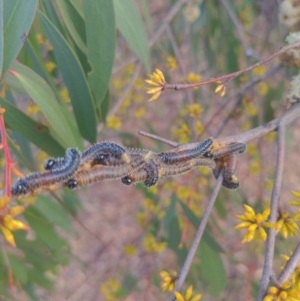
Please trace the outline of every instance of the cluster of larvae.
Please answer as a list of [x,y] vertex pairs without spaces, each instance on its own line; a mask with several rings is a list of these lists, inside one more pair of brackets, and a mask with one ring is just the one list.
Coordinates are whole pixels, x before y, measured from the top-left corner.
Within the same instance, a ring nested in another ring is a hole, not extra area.
[[193,168],[200,166],[205,166],[211,169],[216,179],[223,168],[223,184],[222,185],[230,189],[235,189],[240,185],[235,173],[237,165],[238,155],[244,152],[246,148],[245,143],[233,143],[227,144],[220,142],[215,142],[210,138],[201,142],[184,144],[167,151],[158,153],[144,149],[136,149],[126,148],[116,143],[104,141],[93,145],[82,153],[75,149],[67,149],[65,157],[61,158],[49,158],[44,165],[45,171],[30,174],[19,180],[12,186],[11,191],[12,196],[17,197],[22,197],[38,194],[48,190],[55,190],[64,187],[74,189],[101,181],[111,179],[121,179],[122,183],[129,185],[133,183],[142,182],[146,187],[150,187],[156,184],[160,178],[173,176],[185,173]]

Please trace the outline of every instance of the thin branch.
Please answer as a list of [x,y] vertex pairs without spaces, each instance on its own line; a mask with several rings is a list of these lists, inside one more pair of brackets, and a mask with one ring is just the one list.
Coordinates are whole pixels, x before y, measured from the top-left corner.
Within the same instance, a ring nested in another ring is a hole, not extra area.
[[[175,288],[174,291],[180,291],[186,278],[191,266],[194,257],[197,250],[203,234],[210,215],[221,186],[223,179],[223,171],[221,171],[216,183],[215,184],[213,191],[209,199],[199,226],[193,242],[190,249],[186,259],[180,272],[178,280]],[[173,294],[169,301],[175,301],[175,297]]]
[[300,262],[300,242],[298,245],[291,256],[290,257],[280,274],[278,278],[277,282],[281,285],[289,279],[295,270],[297,266]]
[[180,144],[176,142],[160,137],[154,134],[148,133],[144,131],[138,131],[138,134],[143,136],[151,138],[165,143],[171,146],[176,147],[180,146]]
[[233,79],[262,65],[270,61],[281,54],[288,50],[295,48],[300,47],[300,42],[297,42],[290,45],[284,47],[279,51],[258,62],[257,63],[246,68],[229,74],[223,75],[219,77],[213,78],[196,83],[184,84],[170,84],[166,83],[164,89],[172,89],[176,90],[176,91],[190,88],[197,87],[216,82],[222,82],[223,84],[229,80]]
[[11,188],[10,190],[11,184],[11,172],[13,164],[14,164],[11,158],[6,136],[6,132],[4,120],[3,115],[5,113],[5,109],[4,109],[0,107],[0,126],[1,142],[1,146],[3,147],[6,165],[5,166],[5,195],[10,196],[11,194]]
[[[279,199],[280,191],[282,182],[283,170],[284,166],[285,144],[285,123],[283,118],[280,123],[278,129],[278,145],[276,165],[276,170],[273,189],[271,199],[271,210],[269,218],[269,222],[276,223],[278,213]],[[265,256],[262,278],[260,284],[260,288],[258,296],[257,301],[262,301],[266,293],[272,273],[272,268],[274,255],[275,239],[276,233],[276,229],[270,228],[267,236]]]

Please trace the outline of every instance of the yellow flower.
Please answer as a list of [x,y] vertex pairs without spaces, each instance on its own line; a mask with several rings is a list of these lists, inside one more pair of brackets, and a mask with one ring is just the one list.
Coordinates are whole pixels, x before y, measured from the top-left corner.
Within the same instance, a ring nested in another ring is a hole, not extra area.
[[250,163],[249,168],[249,172],[250,174],[254,174],[254,175],[259,173],[260,171],[260,163],[258,159],[256,160],[254,160]]
[[179,187],[176,192],[177,197],[181,199],[182,200],[187,200],[190,195],[190,188],[188,187],[183,186],[179,186]]
[[250,155],[254,155],[258,153],[257,145],[254,143],[248,143],[247,146],[247,153]]
[[270,208],[265,209],[262,214],[258,213],[259,214],[255,214],[255,211],[249,206],[244,204],[245,212],[243,215],[236,215],[236,217],[242,221],[242,222],[238,224],[233,228],[236,229],[246,229],[249,231],[248,232],[243,239],[242,243],[249,242],[253,239],[256,233],[256,230],[258,230],[260,237],[264,240],[266,240],[267,236],[267,234],[263,227],[272,227],[271,223],[267,222],[268,217],[270,212]]
[[119,281],[114,279],[108,279],[107,281],[102,284],[100,290],[102,293],[105,299],[105,301],[112,301],[119,300],[118,295],[119,290],[120,292],[121,286],[121,285]]
[[137,118],[143,118],[146,112],[146,111],[145,107],[142,107],[138,109],[134,112],[134,116]]
[[134,88],[136,89],[140,89],[144,87],[144,80],[142,78],[138,77],[135,82],[134,84]]
[[268,133],[265,137],[264,135],[264,140],[270,142],[276,141],[275,140],[277,136],[277,133],[275,132],[272,132]]
[[142,226],[143,225],[146,223],[147,217],[146,212],[138,212],[136,216],[136,220],[138,224]]
[[188,110],[189,114],[190,117],[194,117],[198,118],[200,117],[202,112],[203,112],[203,107],[198,103],[193,104],[187,105]]
[[124,250],[124,254],[128,256],[133,256],[137,253],[137,249],[134,245],[130,244],[129,244],[125,246]]
[[201,121],[197,120],[195,126],[195,130],[196,134],[200,136],[203,132],[204,131],[204,127]]
[[117,117],[113,115],[109,117],[108,117],[106,122],[106,126],[111,129],[118,130],[121,126],[122,124],[120,118]]
[[257,91],[259,96],[264,96],[268,93],[269,89],[269,85],[268,84],[264,82],[260,82],[257,86]]
[[248,103],[244,105],[244,108],[246,112],[249,116],[256,116],[258,111],[256,106],[252,103]]
[[189,127],[186,123],[182,123],[179,127],[179,128],[174,131],[175,136],[177,137],[180,143],[187,143],[189,140],[191,133],[191,131]]
[[225,95],[226,91],[226,87],[222,82],[218,82],[217,81],[218,85],[215,89],[215,93],[218,94],[216,93],[220,93],[220,96],[223,97]]
[[253,74],[256,76],[260,76],[266,73],[267,71],[267,67],[263,65],[259,66],[253,69]]
[[70,103],[70,97],[69,95],[68,90],[65,86],[60,92],[60,95],[65,103]]
[[276,228],[275,226],[277,233],[280,231],[281,231],[284,238],[287,238],[288,235],[292,235],[296,236],[299,229],[297,223],[295,222],[298,221],[297,213],[296,215],[290,215],[289,213],[285,212],[281,212],[279,217],[276,223]]
[[300,300],[300,291],[296,289],[292,289],[290,283],[287,282],[283,284],[281,288],[276,288],[278,287],[273,286],[268,289],[268,294],[264,297],[263,301],[295,301]]
[[297,200],[289,201],[288,203],[293,206],[300,206],[300,199],[300,193],[295,191],[291,191],[291,192],[294,196],[295,197],[298,199],[299,199],[299,200]]
[[155,86],[153,87],[149,87],[147,91],[148,94],[153,94],[153,96],[148,100],[151,101],[156,100],[160,95],[163,90],[164,90],[166,83],[164,75],[159,69],[155,69],[155,73],[154,71],[153,73],[148,75],[149,79],[145,80],[145,82],[151,86]]
[[200,74],[195,74],[197,73],[190,72],[187,77],[188,82],[191,83],[195,83],[200,82],[202,77],[201,76]]
[[36,39],[38,44],[44,44],[45,43],[45,39],[42,34],[38,33],[37,35],[36,33]]
[[167,59],[167,67],[172,71],[176,70],[178,67],[177,62],[175,58],[176,57],[170,56],[168,56]]
[[40,112],[40,108],[34,103],[30,102],[27,107],[26,109],[26,113],[29,115],[33,115],[39,112]]
[[162,291],[169,291],[169,292],[174,290],[178,276],[176,271],[172,271],[174,272],[170,274],[169,273],[165,271],[161,271],[160,274],[160,276],[162,279],[161,287]]
[[56,64],[53,62],[49,61],[45,63],[46,70],[50,73],[56,68]]
[[147,253],[159,253],[165,250],[167,246],[167,243],[165,242],[157,242],[155,238],[152,234],[147,234],[144,239],[143,242],[144,248]]
[[5,238],[11,245],[15,247],[16,245],[12,231],[21,230],[27,230],[30,228],[22,222],[13,218],[13,216],[15,216],[20,214],[26,209],[22,206],[16,206],[9,209],[8,210],[7,205],[9,200],[8,196],[3,196],[0,201],[0,228]]
[[192,298],[193,288],[191,284],[187,290],[185,295],[184,297],[181,293],[177,292],[174,292],[176,299],[176,300],[181,301],[199,301],[201,299],[202,295],[203,294],[198,294],[193,297]]

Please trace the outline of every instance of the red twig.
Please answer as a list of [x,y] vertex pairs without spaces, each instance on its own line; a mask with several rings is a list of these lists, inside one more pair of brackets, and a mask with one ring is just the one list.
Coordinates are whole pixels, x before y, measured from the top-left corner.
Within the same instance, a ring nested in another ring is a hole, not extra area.
[[11,171],[13,167],[13,161],[12,161],[6,137],[6,132],[4,120],[3,115],[5,113],[5,109],[0,107],[0,129],[1,139],[1,143],[4,153],[6,165],[5,168],[5,195],[9,196],[10,198],[11,192]]

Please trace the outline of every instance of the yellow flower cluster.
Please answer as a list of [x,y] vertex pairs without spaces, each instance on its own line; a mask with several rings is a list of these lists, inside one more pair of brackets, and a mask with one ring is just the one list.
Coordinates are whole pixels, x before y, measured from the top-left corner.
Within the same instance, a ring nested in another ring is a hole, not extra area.
[[263,301],[299,301],[300,299],[300,294],[299,290],[291,288],[291,284],[287,282],[283,284],[281,288],[276,288],[278,287],[273,286],[268,289],[268,294],[264,297]]
[[[151,101],[156,100],[160,95],[163,90],[164,90],[166,83],[164,75],[159,69],[155,69],[155,73],[154,71],[153,73],[148,75],[149,79],[145,80],[146,83],[150,85],[150,88],[148,88],[147,93],[149,94],[153,94],[153,96],[148,100]],[[154,89],[153,87],[154,85]]]
[[167,67],[172,71],[176,70],[177,69],[178,69],[177,61],[176,61],[175,57],[171,56],[168,56],[167,59]]
[[178,280],[178,275],[176,271],[173,271],[173,273],[169,273],[165,271],[161,271],[160,274],[161,279],[162,277],[162,281],[161,285],[162,291],[169,291],[169,292],[174,290],[176,284],[177,278]]
[[192,296],[193,292],[193,288],[191,284],[187,290],[184,296],[183,294],[182,294],[178,292],[174,292],[175,296],[177,301],[199,301],[201,299],[202,295],[203,294],[196,294],[193,298]]
[[[290,280],[294,289],[295,287],[300,293],[300,264],[299,262],[291,276]],[[286,263],[290,258],[290,257],[285,255],[281,255],[281,256]]]
[[144,239],[143,242],[144,248],[147,253],[158,253],[162,252],[166,249],[167,245],[167,243],[165,242],[157,242],[155,237],[151,234],[147,234]]
[[105,301],[114,301],[119,300],[117,293],[120,291],[121,287],[121,285],[119,281],[111,278],[109,279],[101,285],[100,290],[104,297]]
[[248,232],[243,239],[242,243],[249,242],[254,239],[257,230],[262,240],[266,240],[267,236],[267,234],[264,228],[265,227],[269,227],[267,228],[273,227],[273,225],[267,221],[270,211],[270,209],[268,208],[261,213],[256,214],[254,210],[249,206],[244,204],[245,212],[243,215],[236,215],[237,218],[241,220],[241,223],[240,223],[233,228],[238,229],[246,229],[249,231]]
[[203,111],[203,107],[198,103],[193,104],[187,105],[188,112],[190,117],[192,117],[199,118],[201,115]]
[[174,132],[174,134],[177,140],[181,143],[185,143],[189,142],[191,133],[191,131],[189,127],[186,123],[182,123]]
[[16,244],[12,232],[18,230],[27,230],[30,228],[22,222],[18,220],[14,219],[14,216],[21,214],[25,209],[23,206],[15,206],[9,209],[6,207],[8,207],[9,197],[7,196],[3,196],[0,201],[0,228],[5,238],[12,246],[16,246]]
[[108,117],[106,121],[106,126],[111,129],[116,130],[120,129],[120,128],[122,124],[121,120],[119,120],[121,119],[113,115],[109,117]]

